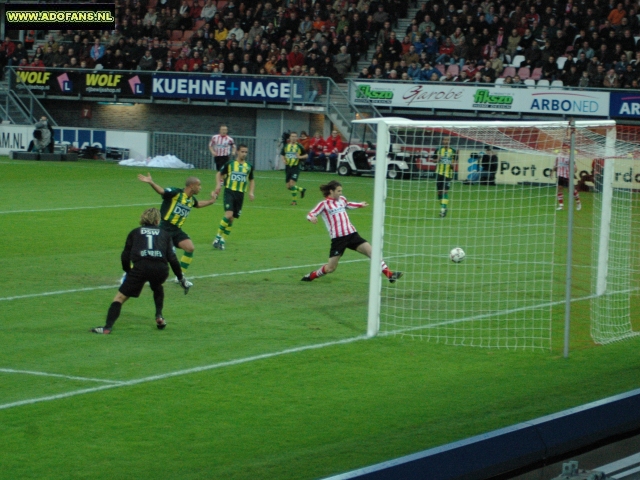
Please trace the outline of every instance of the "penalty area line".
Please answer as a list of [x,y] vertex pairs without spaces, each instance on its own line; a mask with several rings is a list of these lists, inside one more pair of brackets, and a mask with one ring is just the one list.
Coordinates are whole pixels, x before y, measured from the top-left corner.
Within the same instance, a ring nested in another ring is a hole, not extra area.
[[0,404],[0,410],[4,410],[12,408],[68,398],[72,397],[116,388],[132,386],[197,373],[263,360],[285,355],[352,343],[363,340],[370,339],[366,335],[362,335],[334,341],[291,348],[275,352],[261,354],[248,357],[231,360],[208,365],[155,375],[132,380],[119,382],[97,387],[88,388],[42,397],[33,398],[5,404]]
[[[77,293],[108,289],[119,287],[120,284],[113,284],[91,287],[47,292],[19,295],[7,297],[0,297],[0,301],[8,301],[31,298]],[[200,279],[242,275],[266,273],[279,271],[308,268],[317,268],[321,262],[312,264],[281,267],[277,267],[266,269],[210,274],[188,277],[190,279]],[[360,259],[344,260],[340,263],[352,263],[369,261],[368,257]]]
[[73,376],[43,372],[36,371],[20,370],[4,368],[0,368],[0,373],[21,374],[40,376],[61,378],[70,380],[74,380],[96,382],[100,382],[104,383],[118,385],[124,382],[110,380],[93,378]]

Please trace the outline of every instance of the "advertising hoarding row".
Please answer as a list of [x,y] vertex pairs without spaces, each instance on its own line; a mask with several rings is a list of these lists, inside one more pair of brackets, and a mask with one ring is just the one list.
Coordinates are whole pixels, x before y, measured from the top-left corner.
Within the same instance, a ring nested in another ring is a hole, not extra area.
[[[16,70],[16,89],[28,88],[37,93],[68,96],[99,97],[116,96],[127,99],[146,99],[155,98],[218,101],[285,103],[310,102],[322,88],[314,88],[316,81],[302,77],[264,77],[250,76],[132,72],[41,69],[41,70]],[[553,115],[569,115],[608,118],[640,118],[640,92],[615,92],[554,88],[534,88],[452,83],[430,84],[422,83],[357,81],[350,84],[349,97],[354,104],[367,105],[371,103],[383,107],[495,112],[506,112]]]
[[290,77],[275,77],[271,78],[228,75],[199,75],[141,72],[92,71],[73,70],[44,69],[42,70],[16,70],[16,89],[28,88],[37,93],[45,93],[51,95],[61,95],[91,97],[106,97],[117,96],[121,98],[134,99],[166,98],[199,100],[279,103],[302,102],[310,82]]
[[[148,133],[112,130],[94,129],[87,129],[72,127],[54,127],[54,138],[56,143],[64,143],[76,148],[83,149],[87,147],[93,147],[105,152],[107,148],[128,149],[130,158],[146,158],[148,154]],[[0,130],[0,155],[9,155],[10,151],[27,150],[30,142],[33,138],[34,127],[27,125],[1,125]]]
[[509,87],[459,84],[455,83],[423,84],[375,82],[353,82],[350,93],[351,99],[356,105],[373,103],[377,105],[402,108],[439,109],[449,110],[511,112],[534,114],[555,114],[603,117],[609,117],[610,99],[610,92],[530,88],[519,88]]

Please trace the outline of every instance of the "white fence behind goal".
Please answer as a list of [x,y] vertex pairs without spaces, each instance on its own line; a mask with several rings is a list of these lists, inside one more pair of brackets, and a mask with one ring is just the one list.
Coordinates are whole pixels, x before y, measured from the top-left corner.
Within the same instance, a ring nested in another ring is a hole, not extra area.
[[[556,178],[552,173],[558,156],[569,155],[569,122],[414,122],[402,119],[386,119],[378,123],[377,156],[376,184],[372,241],[373,249],[370,283],[368,334],[400,334],[448,344],[511,349],[551,349],[552,305],[563,297],[557,286],[557,278],[564,278],[565,267],[554,264],[559,237],[566,236],[566,231],[556,232]],[[427,165],[446,137],[456,152],[460,168],[452,180],[446,198],[440,198],[436,179],[386,180],[386,155],[395,143]],[[577,122],[575,160],[583,163],[615,155],[615,123],[609,122]],[[607,292],[628,290],[629,275],[625,275],[618,256],[629,255],[630,242],[620,243],[619,237],[629,236],[628,224],[621,220],[607,236],[620,252],[609,256],[604,262],[617,262],[609,266]],[[491,177],[477,178],[477,166],[485,152],[485,146],[491,146],[499,161],[498,184],[493,186]],[[381,283],[378,267],[383,258],[391,269],[405,272],[404,278],[394,284]],[[467,254],[461,263],[452,262],[448,253],[455,247],[461,247]],[[631,330],[628,317],[611,327],[604,325],[604,330]],[[599,322],[610,314],[612,306],[603,303]],[[597,278],[596,266],[602,259],[597,253],[589,274]],[[570,192],[565,188],[565,210],[569,203]],[[608,218],[611,214],[598,205],[599,213]],[[594,236],[600,242],[606,235],[600,232]],[[611,211],[622,208],[615,201]],[[554,274],[556,278],[556,289],[554,298]]]

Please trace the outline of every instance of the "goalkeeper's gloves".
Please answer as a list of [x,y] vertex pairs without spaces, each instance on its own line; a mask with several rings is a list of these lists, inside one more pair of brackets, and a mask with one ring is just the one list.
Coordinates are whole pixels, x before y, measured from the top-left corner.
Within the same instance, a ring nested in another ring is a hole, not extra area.
[[187,294],[189,290],[193,285],[192,283],[187,280],[185,276],[183,276],[179,281],[181,286],[184,290],[185,295]]

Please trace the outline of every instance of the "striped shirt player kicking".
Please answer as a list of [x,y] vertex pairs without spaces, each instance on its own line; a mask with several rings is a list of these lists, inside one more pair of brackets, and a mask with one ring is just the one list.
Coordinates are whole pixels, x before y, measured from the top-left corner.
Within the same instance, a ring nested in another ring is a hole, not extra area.
[[231,155],[235,155],[236,151],[236,147],[234,139],[228,135],[228,128],[226,125],[222,125],[219,130],[219,134],[213,135],[209,143],[209,149],[214,158],[216,170],[220,170],[224,164],[228,162]]
[[[358,252],[371,258],[371,245],[360,236],[350,221],[346,209],[362,208],[369,205],[365,202],[357,203],[348,201],[342,194],[342,185],[336,181],[332,181],[319,187],[325,198],[306,216],[309,221],[316,224],[318,215],[322,217],[331,237],[331,244],[328,262],[319,269],[304,276],[301,280],[309,282],[317,278],[335,271],[341,257],[347,248]],[[391,283],[395,283],[404,274],[400,272],[392,272],[383,260],[381,264],[383,274],[388,278]]]
[[[558,203],[557,210],[563,210],[564,204],[564,196],[563,189],[569,187],[570,163],[570,153],[567,151],[556,150],[557,155],[553,171],[557,174],[557,197]],[[573,193],[576,205],[576,210],[580,210],[582,208],[578,190],[575,185]]]

